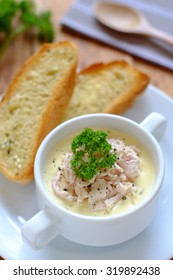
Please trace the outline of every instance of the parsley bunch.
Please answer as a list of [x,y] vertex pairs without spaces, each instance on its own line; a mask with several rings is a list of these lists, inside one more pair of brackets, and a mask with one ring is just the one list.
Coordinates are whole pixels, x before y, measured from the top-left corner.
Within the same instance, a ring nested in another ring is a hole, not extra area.
[[53,25],[51,21],[51,13],[48,11],[38,14],[34,5],[34,1],[30,0],[0,0],[0,39],[2,41],[0,45],[0,60],[4,53],[10,44],[17,35],[28,30],[37,30],[37,35],[39,39],[49,42],[52,42],[54,38],[54,30]]
[[102,169],[113,166],[117,159],[116,153],[110,153],[111,146],[106,139],[107,133],[103,131],[96,131],[89,128],[86,128],[78,135],[73,139],[71,146],[72,151],[74,155],[71,161],[71,165],[73,170],[78,177],[84,180],[88,180],[92,179],[94,175],[95,175]]

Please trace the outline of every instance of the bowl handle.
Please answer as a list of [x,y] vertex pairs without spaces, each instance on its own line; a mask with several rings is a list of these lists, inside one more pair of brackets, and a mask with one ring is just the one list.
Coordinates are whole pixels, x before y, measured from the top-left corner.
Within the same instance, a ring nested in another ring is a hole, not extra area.
[[40,211],[23,225],[21,229],[21,234],[24,241],[24,242],[35,250],[40,249],[45,246],[59,234],[59,219],[55,215],[51,213],[50,209],[46,206],[44,209]]
[[158,142],[160,141],[165,132],[167,120],[166,119],[163,115],[162,115],[158,113],[154,112],[150,114],[139,124],[148,131],[155,137]]

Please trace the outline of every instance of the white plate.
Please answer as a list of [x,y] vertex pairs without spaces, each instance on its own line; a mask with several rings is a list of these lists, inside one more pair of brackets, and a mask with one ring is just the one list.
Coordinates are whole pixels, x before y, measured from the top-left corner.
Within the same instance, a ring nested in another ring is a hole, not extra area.
[[26,246],[21,239],[20,228],[24,221],[28,219],[38,211],[37,206],[34,183],[29,186],[20,186],[10,182],[0,175],[0,255],[7,259],[62,259],[74,259],[78,260],[83,259],[140,259],[168,259],[173,257],[173,188],[172,184],[173,180],[173,140],[173,100],[165,95],[159,90],[153,86],[149,86],[144,94],[138,98],[134,105],[126,114],[127,117],[139,122],[152,111],[157,111],[164,115],[168,121],[166,134],[161,142],[161,146],[165,157],[166,167],[166,171],[159,202],[157,213],[155,218],[151,225],[143,232],[136,237],[122,244],[108,247],[89,247],[75,244],[59,236],[48,246],[38,251],[34,251]]

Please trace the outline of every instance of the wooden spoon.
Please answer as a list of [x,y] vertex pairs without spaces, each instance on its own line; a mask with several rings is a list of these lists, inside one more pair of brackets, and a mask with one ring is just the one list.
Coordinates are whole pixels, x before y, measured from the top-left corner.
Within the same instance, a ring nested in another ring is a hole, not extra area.
[[161,31],[151,25],[144,16],[143,14],[142,14],[138,11],[128,6],[120,4],[108,2],[99,2],[95,4],[94,9],[96,18],[102,23],[108,27],[121,32],[140,35],[158,38],[159,39],[173,45],[173,37],[172,37],[164,32]]

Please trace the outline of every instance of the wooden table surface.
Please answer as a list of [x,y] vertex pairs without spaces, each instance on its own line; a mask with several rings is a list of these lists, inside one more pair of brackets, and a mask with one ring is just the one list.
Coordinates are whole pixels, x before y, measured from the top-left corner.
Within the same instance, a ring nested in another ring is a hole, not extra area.
[[[52,14],[52,18],[55,28],[56,32],[56,36],[55,41],[66,40],[70,40],[76,44],[78,48],[79,52],[79,68],[83,68],[93,63],[100,62],[106,62],[117,59],[124,59],[148,74],[150,77],[150,82],[157,87],[173,98],[173,72],[166,69],[145,61],[141,59],[136,58],[126,53],[115,48],[112,48],[108,46],[98,42],[73,33],[70,33],[63,29],[61,27],[58,23],[60,19],[64,14],[73,2],[72,0],[51,0],[47,1],[41,0],[35,0],[38,6],[38,9],[43,10],[47,9],[51,10]],[[24,35],[21,35],[13,42],[0,63],[0,91],[1,93],[5,92],[12,77],[20,68],[27,58],[35,52],[39,48],[39,44],[37,40],[33,38],[29,38]]]

